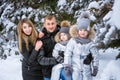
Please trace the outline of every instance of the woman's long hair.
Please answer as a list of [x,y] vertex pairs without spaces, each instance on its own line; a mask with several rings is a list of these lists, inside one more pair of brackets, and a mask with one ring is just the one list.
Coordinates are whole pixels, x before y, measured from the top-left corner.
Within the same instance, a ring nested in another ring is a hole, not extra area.
[[[27,18],[22,19],[20,22],[19,22],[17,27],[18,37],[18,46],[20,51],[22,51],[22,45],[23,41],[24,41],[26,45],[26,48],[29,52],[29,43],[30,41],[33,45],[34,47],[36,42],[36,41],[38,37],[38,34],[35,28],[33,23],[31,22],[32,21]],[[29,25],[31,28],[32,26],[32,31],[30,36],[29,34],[29,36],[24,34],[23,29],[23,23],[25,23]]]

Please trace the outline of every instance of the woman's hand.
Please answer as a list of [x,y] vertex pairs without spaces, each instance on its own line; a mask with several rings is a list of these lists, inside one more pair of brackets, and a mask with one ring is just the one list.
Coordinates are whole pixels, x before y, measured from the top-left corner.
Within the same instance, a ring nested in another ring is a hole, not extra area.
[[35,49],[37,51],[41,48],[43,44],[42,41],[41,42],[40,40],[36,42]]

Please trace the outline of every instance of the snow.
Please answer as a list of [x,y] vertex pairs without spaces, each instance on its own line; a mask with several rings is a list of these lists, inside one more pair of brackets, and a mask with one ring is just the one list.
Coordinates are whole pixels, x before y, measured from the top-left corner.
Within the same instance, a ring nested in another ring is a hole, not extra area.
[[[119,74],[120,76],[120,59],[117,60],[111,60],[106,67],[103,72],[101,76],[101,80],[109,80],[110,78],[114,80],[119,80],[120,78]],[[111,65],[112,65],[112,66],[111,67]]]
[[112,21],[116,26],[120,31],[120,16],[117,14],[120,14],[120,6],[119,8],[120,4],[120,0],[115,0],[115,3],[113,7],[113,15],[111,16],[112,20]]
[[88,9],[95,8],[96,9],[100,9],[100,4],[99,6],[98,2],[94,1],[90,3],[88,7]]
[[59,0],[58,3],[58,7],[60,7],[60,10],[64,8],[63,6],[66,4],[66,0]]
[[21,73],[22,75],[21,71],[21,67],[20,56],[9,56],[6,60],[2,60],[4,59],[0,60],[0,80],[22,80],[22,76]]
[[[116,73],[119,71],[120,71],[120,65],[117,64],[117,60],[115,60],[115,58],[118,53],[118,49],[114,49],[110,48],[105,51],[103,50],[99,50],[100,54],[99,55],[100,62],[99,63],[99,70],[98,74],[95,78],[94,80],[100,80],[98,79],[105,80],[105,79],[102,78],[106,78],[106,76],[111,76],[110,75],[110,70],[112,70],[111,73],[112,71],[114,75],[118,77],[119,77],[118,73]],[[21,62],[20,60],[21,56],[19,54],[18,56],[12,55],[13,56],[9,56],[6,60],[1,59],[3,60],[0,60],[0,80],[22,80],[21,66]],[[114,70],[117,71],[117,72],[115,72],[114,71]],[[106,80],[109,80],[107,78]],[[107,75],[105,76],[103,75]]]
[[58,2],[58,6],[62,6],[66,4],[66,0],[59,0]]

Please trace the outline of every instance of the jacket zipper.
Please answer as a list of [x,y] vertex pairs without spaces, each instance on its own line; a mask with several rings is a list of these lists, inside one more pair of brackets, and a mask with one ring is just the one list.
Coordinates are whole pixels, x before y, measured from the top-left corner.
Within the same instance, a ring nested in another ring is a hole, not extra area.
[[28,70],[30,70],[30,66],[28,66]]

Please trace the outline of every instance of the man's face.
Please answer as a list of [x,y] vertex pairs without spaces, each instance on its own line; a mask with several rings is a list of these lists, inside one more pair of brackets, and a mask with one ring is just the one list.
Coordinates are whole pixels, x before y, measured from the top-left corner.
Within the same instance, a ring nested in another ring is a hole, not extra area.
[[56,28],[57,24],[57,23],[55,18],[50,19],[52,20],[47,19],[45,20],[44,25],[44,26],[48,32],[54,32]]

